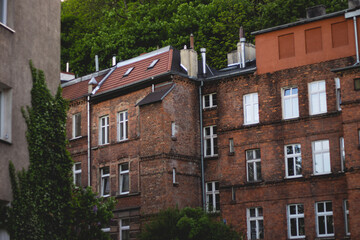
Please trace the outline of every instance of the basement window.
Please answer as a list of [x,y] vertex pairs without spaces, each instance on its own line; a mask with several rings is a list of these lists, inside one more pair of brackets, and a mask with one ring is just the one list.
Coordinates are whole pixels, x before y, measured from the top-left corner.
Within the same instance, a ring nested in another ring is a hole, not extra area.
[[125,77],[129,75],[134,68],[135,67],[133,67],[129,68],[124,74],[123,77]]
[[152,62],[148,67],[147,69],[151,69],[156,65],[159,60],[160,59],[157,59],[153,61]]

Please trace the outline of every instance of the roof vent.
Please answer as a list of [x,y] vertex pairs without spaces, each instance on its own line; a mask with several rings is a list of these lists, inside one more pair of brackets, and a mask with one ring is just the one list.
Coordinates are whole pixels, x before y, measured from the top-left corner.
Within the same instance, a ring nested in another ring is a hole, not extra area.
[[159,60],[160,59],[157,59],[153,61],[152,62],[148,67],[148,69],[150,69],[154,67],[157,63]]
[[348,0],[348,7],[349,9],[356,8],[360,6],[360,0]]
[[129,75],[134,68],[135,67],[133,67],[129,68],[124,74],[123,77],[125,77]]
[[321,16],[326,14],[326,7],[323,5],[318,5],[316,6],[307,8],[306,11],[306,16],[307,18],[311,18]]

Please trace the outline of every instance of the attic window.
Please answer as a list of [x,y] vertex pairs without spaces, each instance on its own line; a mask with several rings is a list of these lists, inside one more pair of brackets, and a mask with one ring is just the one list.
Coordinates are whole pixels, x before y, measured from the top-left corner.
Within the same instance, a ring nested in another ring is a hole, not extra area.
[[134,68],[135,67],[133,67],[129,68],[124,74],[123,77],[125,77],[129,75]]
[[148,67],[148,69],[150,69],[154,67],[159,60],[160,59],[157,59],[153,61],[152,62]]

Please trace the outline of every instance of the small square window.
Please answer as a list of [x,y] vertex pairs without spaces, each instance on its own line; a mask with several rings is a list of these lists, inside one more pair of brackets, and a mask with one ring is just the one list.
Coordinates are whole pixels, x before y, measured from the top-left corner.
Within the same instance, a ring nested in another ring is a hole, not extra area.
[[208,94],[203,96],[203,107],[204,109],[209,108],[216,107],[217,105],[216,93],[211,93],[213,94]]
[[124,73],[123,77],[125,77],[129,75],[132,71],[134,68],[135,67],[131,67]]
[[354,79],[354,88],[357,92],[358,91],[360,90],[360,78],[358,79]]
[[160,59],[155,59],[157,60],[153,60],[152,62],[148,67],[148,69],[151,69],[152,68],[156,65],[159,60]]

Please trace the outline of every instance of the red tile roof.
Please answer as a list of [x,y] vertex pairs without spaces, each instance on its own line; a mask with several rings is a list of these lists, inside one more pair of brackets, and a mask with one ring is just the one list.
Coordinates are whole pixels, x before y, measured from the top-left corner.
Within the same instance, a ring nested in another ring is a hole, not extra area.
[[[73,100],[79,98],[88,94],[88,84],[91,79],[92,78],[87,78],[89,79],[83,80],[76,79],[65,84],[64,83],[62,94],[63,98],[67,99],[68,100]],[[98,83],[104,78],[105,74],[102,74],[102,75],[95,77],[95,78]]]
[[[141,55],[139,61],[132,61],[128,64],[125,63],[128,61],[118,63],[117,67],[112,73],[104,82],[96,93],[97,94],[101,93],[123,86],[145,79],[162,74],[168,72],[172,69],[173,49],[168,46],[168,51],[163,52],[158,54],[153,54],[149,53],[149,57],[146,57],[147,54]],[[152,62],[157,59],[159,60],[152,69],[148,69],[148,68]],[[130,73],[130,74],[124,77],[125,72],[131,67],[135,67]],[[132,59],[136,60],[136,58]]]

